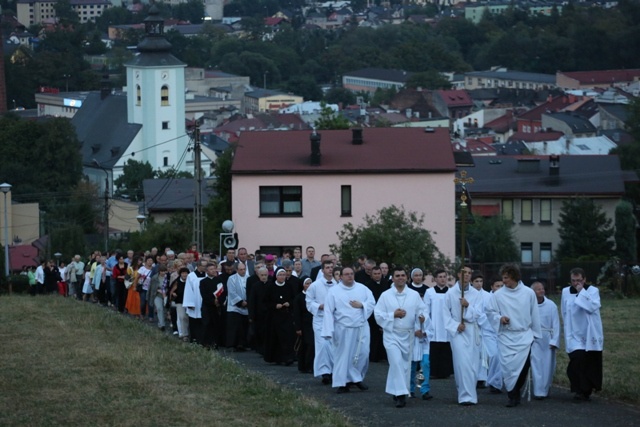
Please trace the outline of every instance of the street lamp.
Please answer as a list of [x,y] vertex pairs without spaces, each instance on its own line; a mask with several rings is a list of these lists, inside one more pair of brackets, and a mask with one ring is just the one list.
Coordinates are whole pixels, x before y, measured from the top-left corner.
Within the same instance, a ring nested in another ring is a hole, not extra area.
[[144,225],[143,225],[146,219],[146,216],[142,214],[140,214],[136,216],[136,219],[140,225],[140,231],[142,232],[144,228]]
[[94,157],[93,163],[105,173],[105,181],[104,204],[104,227],[105,249],[105,253],[109,252],[108,251],[109,231],[109,178],[108,172]]
[[0,185],[0,190],[4,195],[4,244],[5,266],[5,276],[8,282],[9,280],[10,269],[9,262],[9,254],[8,233],[9,235],[8,226],[8,214],[7,199],[7,195],[11,190],[12,186],[6,182],[1,184]]
[[59,268],[60,257],[61,259],[62,253],[58,252],[54,253],[54,255],[56,259],[56,264]]

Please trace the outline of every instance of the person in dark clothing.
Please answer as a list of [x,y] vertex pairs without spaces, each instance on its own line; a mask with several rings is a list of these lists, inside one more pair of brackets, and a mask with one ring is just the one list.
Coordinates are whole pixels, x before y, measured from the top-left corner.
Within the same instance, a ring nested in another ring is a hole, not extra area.
[[220,327],[220,312],[222,308],[222,303],[226,297],[223,286],[217,273],[217,267],[215,263],[208,263],[206,270],[206,275],[200,282],[200,291],[202,298],[202,326],[203,324],[202,345],[206,348],[218,348],[219,343],[217,339],[220,335],[219,331]]
[[313,319],[313,315],[306,309],[306,291],[312,282],[311,278],[304,276],[302,277],[303,287],[303,291],[295,296],[293,304],[293,317],[294,327],[297,337],[297,349],[298,370],[302,373],[313,373],[313,363],[315,352],[314,344]]
[[286,272],[283,268],[278,268],[275,273],[275,280],[268,283],[266,289],[264,301],[267,308],[267,334],[265,342],[264,360],[269,363],[273,363],[290,365],[294,362],[293,341],[294,332],[293,327],[292,305],[294,297],[294,293],[292,288],[286,284]]
[[[374,316],[370,316],[368,320],[370,331],[370,353],[369,358],[371,362],[379,362],[387,359],[386,352],[383,342],[382,330],[376,322]],[[380,267],[372,267],[370,280],[365,284],[371,291],[376,302],[377,302],[383,292],[390,288],[390,284],[388,280],[382,277],[382,272]]]
[[249,296],[249,317],[250,327],[253,331],[253,345],[257,352],[262,355],[264,354],[265,337],[267,329],[266,323],[267,315],[267,308],[264,301],[269,278],[267,268],[263,266],[258,269],[257,273],[259,280],[253,283]]

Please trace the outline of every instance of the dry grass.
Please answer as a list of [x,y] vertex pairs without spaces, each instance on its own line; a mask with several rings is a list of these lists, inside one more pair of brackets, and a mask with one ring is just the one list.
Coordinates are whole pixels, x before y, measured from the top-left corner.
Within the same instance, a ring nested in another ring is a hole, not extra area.
[[0,426],[112,425],[136,427],[166,425],[250,426],[349,425],[345,418],[319,403],[282,388],[255,373],[250,374],[234,362],[192,345],[185,345],[129,318],[93,305],[55,297],[14,296],[1,298],[0,327],[0,383]]
[[[603,355],[603,389],[600,395],[635,404],[640,404],[640,342],[640,312],[638,299],[617,299],[604,294],[602,298],[602,304],[601,315],[603,323],[605,341]],[[563,344],[558,354],[558,361],[554,381],[559,384],[568,387],[569,383],[565,373],[568,360]],[[560,309],[560,296],[553,298]]]

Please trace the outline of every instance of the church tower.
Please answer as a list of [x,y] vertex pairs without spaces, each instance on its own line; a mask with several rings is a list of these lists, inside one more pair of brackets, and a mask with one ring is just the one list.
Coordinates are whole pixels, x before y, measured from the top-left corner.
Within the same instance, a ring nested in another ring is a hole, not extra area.
[[154,169],[166,170],[172,168],[182,171],[187,170],[187,151],[188,140],[185,127],[185,81],[184,68],[187,66],[171,54],[171,45],[164,36],[164,23],[156,6],[152,6],[149,11],[149,16],[144,20],[146,36],[137,46],[138,54],[131,60],[126,63],[128,123],[142,124],[140,146],[133,159],[139,161],[148,161]]

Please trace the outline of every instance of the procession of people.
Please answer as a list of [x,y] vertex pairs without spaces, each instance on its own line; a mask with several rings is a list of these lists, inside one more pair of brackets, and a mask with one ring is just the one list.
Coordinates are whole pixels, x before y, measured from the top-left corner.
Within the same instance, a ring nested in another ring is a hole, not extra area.
[[[182,340],[211,350],[256,351],[267,363],[298,367],[299,373],[310,374],[342,395],[352,390],[367,391],[366,376],[370,363],[389,363],[385,391],[398,409],[406,406],[408,399],[432,400],[431,382],[454,376],[458,403],[464,407],[479,404],[478,390],[489,388],[488,393],[505,394],[507,408],[519,407],[526,389],[538,400],[548,399],[556,365],[556,352],[560,346],[560,318],[556,304],[545,296],[545,285],[538,281],[526,287],[517,264],[502,265],[500,276],[487,280],[468,266],[458,266],[452,271],[458,278],[454,282],[445,268],[434,268],[432,274],[419,268],[407,269],[362,257],[355,266],[340,266],[334,254],[326,254],[316,261],[314,247],[308,246],[303,259],[302,248],[285,251],[282,256],[258,253],[250,255],[246,248],[229,249],[222,258],[192,250],[177,253],[169,248],[160,253],[156,247],[143,254],[118,250],[111,254],[93,253],[86,263],[77,254],[66,267],[59,268],[54,262],[43,263],[33,275],[33,295],[47,291],[98,304],[150,323]],[[602,387],[602,362],[603,336],[598,288],[587,283],[584,270],[577,268],[571,270],[571,284],[562,291],[561,312],[564,323],[564,340],[569,359],[567,371],[575,401],[583,402]]]

